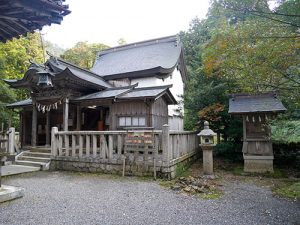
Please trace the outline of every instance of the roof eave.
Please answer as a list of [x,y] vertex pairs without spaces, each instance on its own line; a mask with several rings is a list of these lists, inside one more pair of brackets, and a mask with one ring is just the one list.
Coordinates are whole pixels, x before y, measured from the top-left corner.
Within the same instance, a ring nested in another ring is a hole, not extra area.
[[173,72],[176,66],[175,64],[173,67],[169,68],[156,67],[154,68],[144,70],[136,71],[121,73],[117,74],[107,75],[101,76],[107,81],[116,79],[129,78],[140,78],[154,76],[164,75],[169,74]]

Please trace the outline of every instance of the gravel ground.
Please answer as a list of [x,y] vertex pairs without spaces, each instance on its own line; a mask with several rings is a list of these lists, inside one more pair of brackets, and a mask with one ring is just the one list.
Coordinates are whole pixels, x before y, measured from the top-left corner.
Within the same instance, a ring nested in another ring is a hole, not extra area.
[[143,181],[133,178],[117,178],[108,176],[61,172],[39,172],[5,178],[3,183],[7,185],[21,186],[25,188],[25,196],[20,199],[0,204],[0,224],[18,225],[69,224],[142,224],[214,224],[240,224],[250,225],[255,224],[263,225],[270,224],[300,224],[300,202],[290,201],[273,197],[269,190],[249,184],[233,182],[224,187],[225,194],[222,198],[215,200],[202,200],[195,197],[185,196],[163,188],[157,182]]

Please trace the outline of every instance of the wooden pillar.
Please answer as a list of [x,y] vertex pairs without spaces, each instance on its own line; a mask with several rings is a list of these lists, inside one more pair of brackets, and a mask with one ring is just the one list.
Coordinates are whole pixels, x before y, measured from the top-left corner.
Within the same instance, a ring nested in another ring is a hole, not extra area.
[[31,144],[34,148],[35,147],[37,142],[37,111],[35,103],[37,103],[33,100],[32,116],[32,129]]
[[69,106],[69,101],[68,97],[66,97],[64,102],[63,113],[63,129],[64,131],[68,131],[68,122]]
[[58,128],[56,127],[52,127],[51,134],[51,155],[53,156],[57,156],[57,144],[58,146],[57,140],[55,135],[58,133]]
[[77,107],[76,118],[77,116],[76,121],[76,130],[79,131],[81,130],[81,106],[78,105]]
[[23,147],[24,139],[24,130],[25,132],[24,128],[24,124],[23,126],[24,122],[24,110],[22,110],[22,112],[21,110],[19,114],[20,118],[20,127],[19,140],[21,144],[21,147]]
[[50,113],[48,110],[46,113],[46,129],[45,127],[46,131],[46,145],[47,147],[50,146]]

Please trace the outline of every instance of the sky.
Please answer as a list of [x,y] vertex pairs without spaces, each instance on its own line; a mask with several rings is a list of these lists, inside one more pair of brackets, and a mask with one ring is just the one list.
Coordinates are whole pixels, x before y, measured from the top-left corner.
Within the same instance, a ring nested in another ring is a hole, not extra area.
[[73,47],[78,41],[87,41],[91,43],[102,43],[112,47],[118,45],[118,39],[123,38],[129,43],[167,36],[176,34],[183,30],[187,30],[192,19],[196,17],[201,18],[205,18],[209,5],[209,0],[147,0],[89,0],[66,0],[65,4],[69,4],[69,8],[72,12],[64,18],[60,25],[53,24],[49,26],[44,27],[41,33],[45,39],[50,41],[58,45],[63,48],[68,48]]

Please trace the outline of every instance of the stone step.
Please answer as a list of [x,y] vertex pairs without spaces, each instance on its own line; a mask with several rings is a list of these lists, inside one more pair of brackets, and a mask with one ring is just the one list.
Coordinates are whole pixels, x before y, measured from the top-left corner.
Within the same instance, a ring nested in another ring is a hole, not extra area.
[[18,174],[26,173],[31,172],[38,171],[41,169],[37,167],[36,167],[20,165],[5,165],[7,166],[2,166],[2,176],[8,176]]
[[39,162],[46,163],[50,161],[50,158],[34,157],[30,156],[26,156],[23,155],[17,159],[23,161],[28,161]]
[[28,151],[32,152],[47,153],[51,153],[51,149],[49,148],[32,148]]
[[24,152],[22,156],[35,157],[50,159],[51,155],[50,153],[36,152]]
[[17,165],[21,165],[30,166],[37,167],[41,169],[43,169],[46,165],[46,163],[36,162],[30,161],[16,160],[15,163]]

